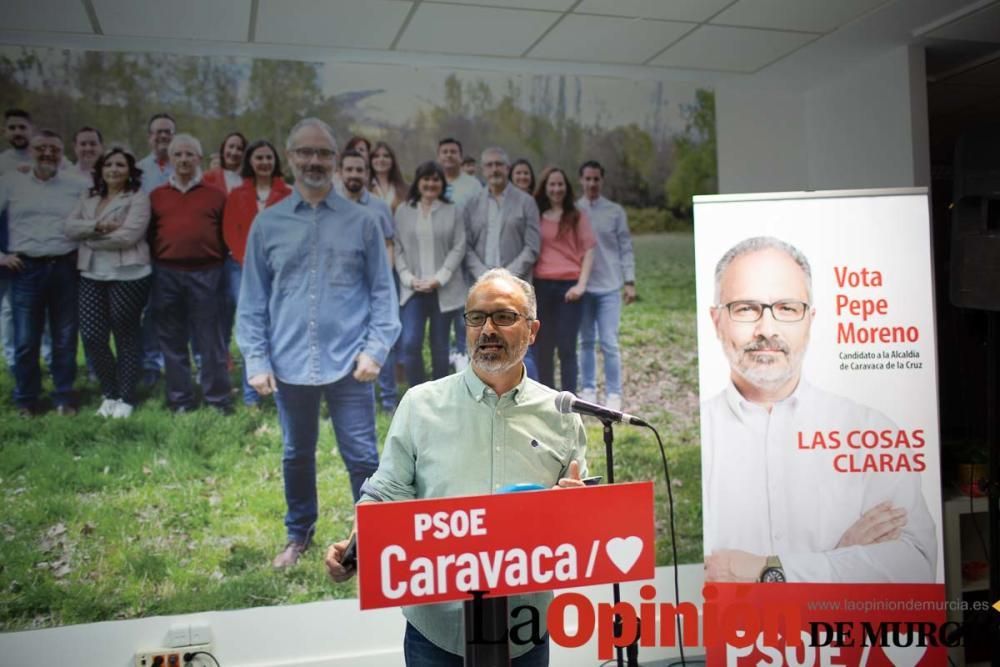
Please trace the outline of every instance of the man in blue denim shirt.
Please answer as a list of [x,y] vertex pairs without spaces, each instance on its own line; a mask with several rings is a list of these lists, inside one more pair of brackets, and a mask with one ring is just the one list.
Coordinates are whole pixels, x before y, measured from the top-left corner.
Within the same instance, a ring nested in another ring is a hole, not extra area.
[[318,514],[315,459],[321,398],[326,400],[341,455],[349,472],[354,500],[359,499],[361,483],[378,468],[373,383],[399,332],[398,303],[387,266],[383,235],[377,218],[369,211],[336,194],[332,186],[337,144],[328,125],[315,118],[306,118],[293,127],[286,144],[287,156],[295,177],[295,189],[291,196],[258,214],[248,238],[237,317],[237,340],[246,364],[250,384],[262,395],[275,394],[284,441],[283,471],[285,483],[287,546],[272,562],[277,569],[294,565],[311,542]]

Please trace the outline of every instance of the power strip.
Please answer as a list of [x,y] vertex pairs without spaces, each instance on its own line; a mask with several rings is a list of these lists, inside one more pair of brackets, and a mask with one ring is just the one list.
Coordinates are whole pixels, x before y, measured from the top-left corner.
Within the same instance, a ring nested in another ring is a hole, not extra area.
[[188,653],[203,652],[212,653],[212,644],[200,644],[198,645],[177,647],[148,649],[135,653],[135,667],[216,667],[216,663],[209,657],[203,654],[196,655],[189,663],[184,663],[184,655]]

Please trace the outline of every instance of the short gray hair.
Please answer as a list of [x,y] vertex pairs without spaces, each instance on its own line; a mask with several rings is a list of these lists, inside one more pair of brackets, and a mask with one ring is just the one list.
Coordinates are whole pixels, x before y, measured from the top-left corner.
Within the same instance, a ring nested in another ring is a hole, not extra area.
[[168,147],[168,154],[172,154],[175,148],[181,144],[187,144],[193,147],[198,155],[199,156],[203,155],[201,143],[197,138],[190,134],[184,133],[180,133],[174,135]]
[[334,152],[338,152],[337,143],[332,128],[326,123],[320,119],[315,117],[308,117],[299,121],[293,126],[288,135],[286,142],[286,150],[291,150],[293,146],[293,137],[301,130],[307,127],[315,127],[320,129],[328,135],[332,143]]
[[530,283],[518,277],[503,267],[490,269],[481,275],[470,288],[468,294],[470,295],[482,285],[494,281],[506,281],[520,288],[525,296],[527,304],[527,317],[533,320],[537,319],[537,303],[534,289]]
[[745,239],[728,250],[719,261],[715,270],[715,305],[721,305],[721,283],[724,273],[735,260],[741,256],[770,249],[778,250],[787,254],[801,268],[805,275],[806,281],[807,299],[811,304],[812,300],[811,267],[808,260],[803,253],[794,246],[786,242],[771,236],[759,236]]
[[495,146],[484,149],[481,153],[481,162],[485,162],[485,156],[488,154],[496,154],[502,157],[505,164],[510,165],[510,160],[508,155],[504,149],[500,147]]

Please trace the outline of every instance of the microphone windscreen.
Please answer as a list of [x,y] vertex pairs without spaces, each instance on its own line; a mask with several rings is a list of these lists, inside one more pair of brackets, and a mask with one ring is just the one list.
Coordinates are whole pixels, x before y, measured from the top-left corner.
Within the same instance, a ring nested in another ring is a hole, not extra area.
[[572,392],[566,391],[562,391],[557,394],[555,398],[555,405],[557,410],[561,413],[568,414],[572,412],[573,401],[576,400],[576,396]]

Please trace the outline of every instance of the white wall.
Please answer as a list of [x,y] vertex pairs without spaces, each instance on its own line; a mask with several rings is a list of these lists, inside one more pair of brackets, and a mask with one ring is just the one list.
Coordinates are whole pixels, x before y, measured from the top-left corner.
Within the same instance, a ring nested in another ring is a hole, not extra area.
[[924,59],[922,49],[902,46],[879,55],[828,80],[816,83],[803,93],[773,87],[755,88],[753,80],[719,84],[716,91],[720,189],[722,193],[898,187],[929,185],[929,160]]
[[804,108],[802,95],[775,88],[767,88],[739,82],[725,83],[716,87],[716,109],[719,187],[721,193],[733,193],[804,190],[808,188]]

